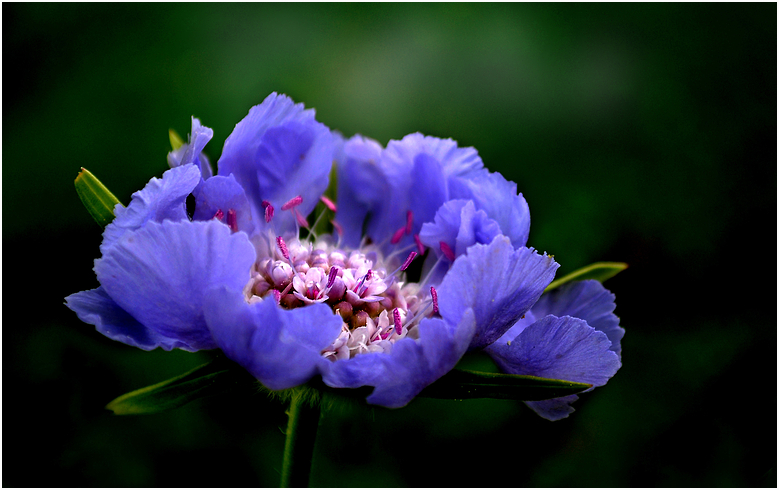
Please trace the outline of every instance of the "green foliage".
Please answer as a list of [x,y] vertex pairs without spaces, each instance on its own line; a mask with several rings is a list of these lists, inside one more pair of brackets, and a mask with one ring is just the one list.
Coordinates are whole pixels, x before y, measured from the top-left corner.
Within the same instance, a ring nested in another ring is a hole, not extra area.
[[75,180],[75,186],[78,194],[84,205],[98,224],[104,227],[114,219],[114,214],[113,210],[116,204],[120,204],[119,200],[90,172],[82,167],[81,171]]
[[547,287],[544,292],[550,291],[560,286],[572,281],[578,281],[590,279],[594,279],[602,282],[614,276],[628,267],[628,264],[619,262],[597,262],[579,269],[563,277],[552,282]]

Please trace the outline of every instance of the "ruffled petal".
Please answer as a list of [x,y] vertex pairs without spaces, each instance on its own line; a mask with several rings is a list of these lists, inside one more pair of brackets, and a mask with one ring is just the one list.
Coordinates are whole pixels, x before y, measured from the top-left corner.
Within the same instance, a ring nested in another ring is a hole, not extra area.
[[[620,369],[621,363],[617,354],[610,349],[611,343],[605,333],[592,328],[583,320],[569,316],[559,317],[547,315],[526,328],[508,345],[489,346],[486,351],[504,372],[515,374],[536,376],[591,384],[595,386],[602,386]],[[550,420],[556,420],[566,416],[574,410],[562,407],[577,398],[564,397],[541,403],[527,403],[542,416]]]
[[168,154],[168,162],[171,168],[194,163],[201,171],[202,178],[207,179],[214,175],[208,159],[202,152],[207,143],[213,138],[213,129],[201,125],[200,120],[192,116],[192,129],[189,137],[189,141],[178,149],[173,151]]
[[168,350],[175,348],[193,351],[187,344],[176,339],[166,337],[144,326],[124,310],[107,294],[103,288],[99,288],[73,294],[65,298],[67,307],[74,311],[82,322],[94,325],[99,332],[112,339],[147,351],[159,347]]
[[103,254],[126,234],[143,226],[149,221],[161,222],[166,219],[176,221],[187,220],[186,205],[186,198],[191,193],[201,180],[200,170],[194,165],[190,164],[174,168],[163,173],[161,180],[153,177],[143,189],[133,194],[131,202],[126,208],[118,205],[115,209],[116,217],[106,228],[103,234],[103,240],[100,249]]
[[456,258],[464,254],[470,246],[477,244],[488,244],[501,233],[499,226],[494,220],[490,219],[484,211],[476,209],[473,202],[459,199],[446,202],[438,209],[434,221],[423,224],[419,234],[420,239],[423,244],[432,248],[437,255],[441,256],[440,242],[444,242],[451,248]]
[[[372,238],[375,244],[389,237],[394,230],[381,229],[380,224],[387,212],[389,187],[383,171],[379,165],[382,149],[379,143],[371,139],[356,135],[344,143],[344,156],[338,163],[338,178],[337,182],[338,208],[336,219],[343,229],[343,244],[349,247],[358,247],[365,231],[365,235]],[[368,216],[372,217],[370,224],[365,222]]]
[[205,317],[214,339],[227,356],[244,367],[267,387],[273,390],[290,388],[303,383],[319,372],[326,371],[330,363],[322,357],[321,352],[337,338],[343,322],[327,305],[317,304],[291,310],[283,310],[271,298],[250,304],[244,300],[241,290],[222,286],[211,290],[206,300]]
[[222,221],[226,222],[227,213],[231,210],[235,212],[238,230],[244,231],[251,237],[255,229],[255,219],[252,214],[252,209],[242,187],[238,184],[233,175],[227,176],[215,176],[202,183],[194,192],[196,202],[193,220],[204,221],[213,219],[217,212],[221,211],[225,216]]
[[590,326],[605,333],[612,343],[611,350],[619,354],[621,353],[621,341],[626,331],[619,326],[619,319],[613,312],[616,306],[615,301],[615,296],[599,282],[594,280],[587,280],[570,283],[543,295],[532,309],[537,318],[548,315],[563,316],[569,316],[582,319]]
[[262,201],[269,201],[277,211],[274,221],[275,230],[279,234],[295,229],[295,219],[292,214],[279,212],[282,205],[299,194],[304,200],[297,210],[305,216],[313,210],[328,184],[328,177],[339,143],[328,128],[314,119],[315,112],[311,109],[305,111],[302,104],[295,104],[286,96],[273,93],[259,105],[252,108],[249,113],[236,127],[225,143],[223,152],[218,163],[220,176],[233,174],[246,193],[253,210],[254,216],[264,216]]
[[475,327],[473,310],[465,310],[458,324],[453,325],[440,318],[424,319],[419,326],[419,339],[404,338],[394,343],[389,353],[376,353],[360,354],[351,359],[335,361],[323,376],[323,381],[330,386],[342,388],[355,388],[361,386],[375,386],[374,392],[366,399],[368,403],[394,408],[402,407],[412,400],[421,390],[448,372],[455,366],[467,349]]
[[437,138],[416,133],[405,136],[401,141],[391,140],[382,154],[382,168],[388,180],[391,190],[387,215],[382,217],[381,227],[391,234],[406,224],[407,211],[412,211],[414,217],[411,233],[404,236],[398,246],[403,246],[413,243],[411,235],[418,233],[423,223],[432,220],[439,207],[447,200],[451,198],[448,188],[448,182],[453,178],[460,177],[464,178],[482,168],[483,163],[474,148],[460,148],[454,140]]
[[462,177],[454,177],[449,179],[449,199],[470,199],[474,201],[477,209],[484,210],[488,217],[496,221],[504,235],[508,236],[515,248],[526,246],[529,233],[530,223],[530,217],[528,205],[521,193],[517,195],[517,187],[515,183],[507,180],[499,173],[491,173],[484,168]]
[[141,229],[128,233],[95,262],[95,272],[103,288],[119,306],[148,328],[164,336],[186,343],[192,350],[215,348],[214,343],[203,319],[203,302],[207,289],[214,284],[227,284],[241,290],[249,280],[250,269],[256,258],[255,250],[244,233],[231,234],[228,227],[215,221],[201,222],[178,222],[164,221],[163,223],[149,222]]
[[465,255],[457,258],[438,289],[439,307],[442,317],[452,324],[458,323],[462,313],[471,307],[475,312],[476,330],[470,346],[471,350],[485,347],[501,337],[538,299],[546,287],[552,280],[559,265],[549,256],[538,254],[534,249],[522,248],[515,250],[508,238],[499,235],[488,245],[478,244],[470,247]]

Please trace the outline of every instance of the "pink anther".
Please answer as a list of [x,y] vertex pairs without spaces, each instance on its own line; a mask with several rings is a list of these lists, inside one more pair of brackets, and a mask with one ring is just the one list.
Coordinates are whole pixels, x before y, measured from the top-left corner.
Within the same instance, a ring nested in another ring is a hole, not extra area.
[[328,281],[326,287],[328,290],[332,287],[337,276],[338,271],[338,267],[332,266],[334,267],[331,267],[329,272]]
[[281,208],[282,211],[286,211],[291,209],[301,204],[303,200],[302,196],[299,195],[295,197],[286,202]]
[[405,233],[406,228],[404,227],[399,228],[393,235],[391,239],[391,243],[393,244],[397,244],[402,238]]
[[276,239],[278,247],[281,251],[282,255],[286,260],[290,259],[289,253],[285,242],[281,236],[277,236]]
[[278,290],[274,289],[273,288],[272,293],[273,297],[277,304],[279,304],[281,299],[281,294]]
[[[274,215],[274,208],[269,202],[268,204],[265,208],[265,219],[266,223],[269,223],[272,219]],[[263,201],[264,203],[268,201]]]
[[220,209],[218,209],[212,219],[216,219],[220,221],[223,221],[224,215],[223,211]]
[[407,234],[411,234],[413,222],[413,214],[411,210],[407,211],[407,220],[405,229],[405,233]]
[[418,251],[419,255],[423,255],[425,250],[425,248],[421,241],[421,240],[418,234],[414,234],[414,240],[417,246]]
[[233,209],[229,209],[227,213],[227,218],[226,220],[227,224],[233,232],[237,232],[238,230],[237,217],[236,211]]
[[296,209],[293,210],[293,211],[298,224],[302,227],[304,228],[308,228],[309,224],[305,217]]
[[395,331],[399,336],[402,332],[402,326],[400,317],[400,313],[396,307],[393,311],[393,317],[395,329]]
[[418,255],[417,252],[411,251],[401,267],[400,270],[404,271],[409,267],[411,263],[415,258]]
[[332,220],[330,221],[333,226],[335,231],[341,236],[343,236],[344,235],[342,226],[336,221],[334,220]]
[[433,311],[434,315],[439,313],[438,300],[437,292],[434,287],[431,286],[430,289],[433,305]]
[[441,250],[445,257],[450,261],[454,261],[455,257],[455,255],[451,248],[450,248],[448,244],[443,241],[440,241],[439,244]]
[[337,212],[337,208],[335,203],[331,200],[325,196],[323,195],[324,196],[320,196],[320,200],[324,203],[327,208],[334,212]]

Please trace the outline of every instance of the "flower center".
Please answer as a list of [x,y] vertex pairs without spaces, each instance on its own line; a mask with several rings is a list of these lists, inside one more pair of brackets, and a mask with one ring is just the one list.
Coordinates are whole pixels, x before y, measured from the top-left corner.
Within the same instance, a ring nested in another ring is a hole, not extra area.
[[[393,343],[405,337],[418,338],[417,324],[423,318],[437,312],[437,297],[433,288],[428,295],[417,283],[405,283],[404,272],[419,253],[412,250],[402,263],[396,253],[384,259],[378,248],[372,245],[356,250],[343,250],[326,239],[310,241],[292,238],[288,243],[278,235],[268,256],[256,262],[251,271],[251,277],[244,290],[246,301],[253,302],[271,296],[282,308],[291,309],[319,303],[325,303],[344,320],[340,335],[330,346],[321,352],[324,357],[333,361],[350,358],[363,353],[389,351]],[[282,210],[295,212],[302,199],[296,198],[282,206]],[[273,218],[273,206],[263,203],[268,223]],[[323,200],[328,209],[333,210],[335,205]],[[298,219],[300,226],[308,227],[304,219]]]

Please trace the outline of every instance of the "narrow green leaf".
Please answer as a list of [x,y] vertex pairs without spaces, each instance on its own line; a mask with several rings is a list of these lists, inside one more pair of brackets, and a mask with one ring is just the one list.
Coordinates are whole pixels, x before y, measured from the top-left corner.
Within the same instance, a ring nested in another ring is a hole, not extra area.
[[244,370],[233,365],[231,361],[222,358],[218,358],[188,372],[170,379],[123,395],[110,402],[106,407],[117,415],[146,414],[159,412],[180,407],[190,402],[200,398],[226,393],[240,387],[256,386],[257,382]]
[[171,146],[174,151],[179,149],[184,143],[183,139],[179,136],[177,132],[171,128],[169,131],[169,138]]
[[82,202],[98,224],[104,227],[114,219],[114,214],[113,210],[116,204],[120,203],[118,199],[90,172],[83,167],[75,180],[75,184],[76,190]]
[[578,281],[590,279],[594,279],[602,282],[614,276],[628,267],[628,264],[619,262],[597,262],[584,267],[550,283],[544,291],[545,293],[571,281]]
[[560,380],[543,378],[532,376],[481,372],[459,369],[454,369],[421,392],[419,396],[434,398],[457,400],[479,398],[510,399],[526,401],[534,401],[560,397],[577,393],[589,389],[593,385]]

